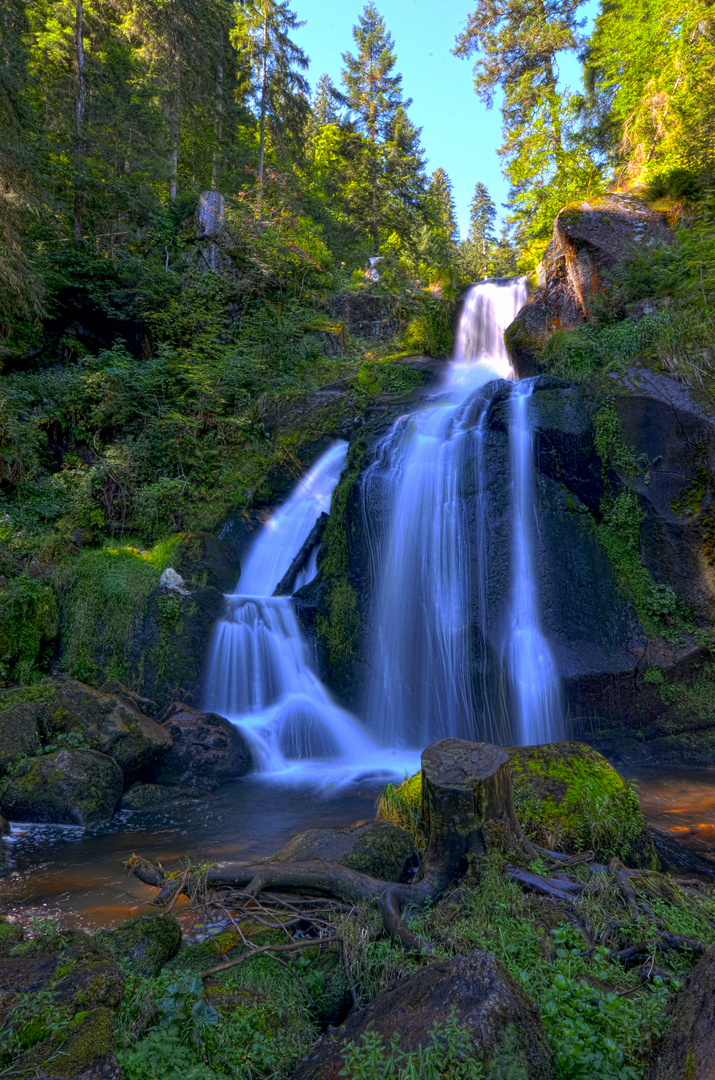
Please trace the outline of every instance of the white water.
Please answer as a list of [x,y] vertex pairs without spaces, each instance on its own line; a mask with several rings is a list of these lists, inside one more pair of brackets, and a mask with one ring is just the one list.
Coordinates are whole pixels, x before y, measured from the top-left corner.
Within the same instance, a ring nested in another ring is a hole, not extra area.
[[513,694],[518,745],[531,745],[563,738],[559,677],[549,645],[541,629],[538,592],[534,563],[535,511],[533,493],[533,434],[529,421],[528,408],[535,381],[531,379],[515,384],[511,397],[509,433],[512,482],[512,588],[509,626],[505,653]]
[[[272,596],[322,511],[329,511],[331,496],[345,462],[347,443],[334,443],[262,529],[251,548],[235,593],[226,598],[227,612],[216,628],[209,658],[204,705],[240,726],[252,745],[257,771],[272,777],[334,782],[382,771],[401,774],[418,768],[417,753],[433,739],[450,736],[529,744],[562,736],[558,674],[540,623],[534,550],[533,443],[528,404],[534,381],[514,383],[509,406],[511,490],[511,587],[502,657],[509,687],[509,717],[485,659],[475,660],[472,637],[476,627],[486,643],[489,625],[487,504],[490,492],[485,456],[487,407],[494,393],[513,377],[502,335],[527,297],[523,279],[482,282],[470,290],[462,311],[452,360],[443,383],[418,411],[400,418],[377,447],[375,459],[363,477],[362,503],[374,585],[368,682],[365,713],[368,730],[337,704],[317,676],[290,597]],[[476,518],[468,530],[464,484],[470,462],[473,466]],[[317,571],[317,548],[295,581],[294,592],[311,580]],[[476,566],[477,582],[469,582],[470,563]]]
[[501,379],[514,379],[502,335],[527,297],[524,279],[490,281],[471,287],[462,311],[452,360],[445,382],[421,410],[399,419],[377,448],[376,457],[363,479],[363,510],[375,590],[365,717],[381,745],[422,748],[434,739],[451,736],[509,742],[516,732],[521,742],[545,741],[557,732],[558,680],[548,647],[539,628],[537,590],[532,557],[533,473],[531,441],[521,389],[516,386],[510,431],[513,496],[513,598],[506,656],[518,716],[503,723],[493,700],[497,688],[488,685],[485,659],[475,679],[469,577],[470,555],[463,484],[466,465],[473,455],[478,512],[474,538],[477,548],[479,618],[486,641],[487,605],[487,542],[484,506],[488,493],[483,451],[486,406]]
[[[415,758],[380,752],[355,717],[337,705],[314,671],[308,644],[297,621],[292,598],[271,595],[309,535],[321,511],[329,511],[331,495],[345,463],[347,443],[338,441],[325,453],[259,533],[250,550],[235,593],[226,597],[226,613],[215,629],[207,666],[204,708],[226,717],[240,727],[250,742],[257,771],[268,776],[299,780],[340,781],[382,770],[399,775],[417,767]],[[295,589],[308,582],[316,565],[314,552],[296,582]]]

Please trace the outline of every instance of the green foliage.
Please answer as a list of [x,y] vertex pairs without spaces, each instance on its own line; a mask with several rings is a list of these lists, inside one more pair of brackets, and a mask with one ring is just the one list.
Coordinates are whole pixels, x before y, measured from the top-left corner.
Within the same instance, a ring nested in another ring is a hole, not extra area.
[[422,811],[422,774],[419,772],[411,777],[407,777],[400,785],[388,784],[378,800],[377,817],[406,830],[414,837],[418,851],[422,852],[426,851],[427,832]]
[[32,681],[49,664],[59,628],[58,610],[54,591],[49,583],[21,573],[0,586],[0,678],[6,681],[25,683]]
[[130,547],[116,548],[109,547],[83,553],[57,573],[57,586],[59,595],[63,635],[62,663],[65,670],[80,681],[93,682],[100,673],[98,665],[101,658],[103,671],[115,678],[123,678],[133,634],[144,613],[148,597],[158,586],[160,573],[150,556]]
[[460,1025],[456,1009],[444,1024],[435,1023],[426,1034],[426,1041],[415,1051],[405,1052],[399,1045],[400,1037],[396,1034],[387,1046],[379,1034],[372,1032],[364,1035],[356,1042],[350,1044],[341,1052],[346,1064],[340,1074],[350,1080],[459,1080],[528,1080],[528,1075],[518,1050],[518,1038],[513,1028],[507,1029],[507,1037],[488,1065],[475,1055],[472,1036],[469,1031]]
[[433,357],[444,357],[450,355],[453,343],[453,332],[451,323],[452,311],[449,305],[424,293],[418,302],[420,312],[409,321],[405,334],[405,342],[408,348],[418,353]]
[[585,746],[574,745],[571,752],[561,752],[558,747],[517,750],[510,754],[515,804],[519,820],[529,838],[548,849],[569,852],[593,850],[597,859],[609,860],[616,856],[628,865],[641,865],[655,855],[651,838],[640,808],[636,792],[599,754]]

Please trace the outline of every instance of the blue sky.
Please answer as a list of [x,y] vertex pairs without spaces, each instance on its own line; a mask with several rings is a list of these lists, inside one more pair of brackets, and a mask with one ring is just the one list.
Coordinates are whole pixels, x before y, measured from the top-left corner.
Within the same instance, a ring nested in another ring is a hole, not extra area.
[[[456,35],[463,27],[472,5],[469,0],[377,0],[377,5],[395,42],[398,70],[402,73],[405,96],[413,98],[411,113],[412,121],[422,128],[422,139],[430,171],[442,166],[452,180],[461,233],[465,235],[468,228],[470,201],[477,181],[485,182],[499,211],[507,196],[507,186],[502,177],[496,151],[501,141],[501,122],[498,107],[488,110],[478,100],[473,89],[470,61],[451,55]],[[309,79],[312,86],[325,71],[339,85],[342,65],[341,54],[347,50],[353,51],[352,28],[364,6],[364,0],[293,0],[292,8],[307,25],[295,33],[295,39],[311,58]],[[561,70],[572,79],[577,78],[577,64],[570,57]]]

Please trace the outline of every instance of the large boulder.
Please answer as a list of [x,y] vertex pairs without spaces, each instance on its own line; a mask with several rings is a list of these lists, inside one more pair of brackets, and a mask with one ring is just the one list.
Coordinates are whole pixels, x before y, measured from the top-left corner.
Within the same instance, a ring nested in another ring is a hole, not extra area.
[[[6,1035],[13,1035],[10,1045],[14,1046],[11,1075],[20,1080],[123,1080],[114,1052],[115,1015],[123,996],[124,978],[108,948],[80,931],[53,931],[25,942],[15,926],[15,944],[8,949],[0,948],[0,1020]],[[29,1000],[34,1004],[30,1011],[25,1003]],[[61,1040],[58,1054],[58,1032]]]
[[112,759],[94,750],[68,749],[56,753],[23,760],[0,784],[0,808],[11,821],[18,821],[88,826],[110,820],[121,796],[123,783],[122,772]]
[[312,828],[299,833],[282,848],[265,860],[275,862],[298,862],[319,860],[329,863],[338,863],[357,871],[382,880],[399,882],[418,861],[414,840],[407,831],[385,821],[362,821],[350,825],[330,828]]
[[555,1075],[551,1052],[536,1008],[502,965],[489,953],[475,950],[466,957],[461,956],[425,967],[409,978],[399,980],[388,990],[380,994],[364,1009],[353,1014],[336,1033],[320,1042],[293,1074],[292,1080],[337,1080],[344,1075],[346,1048],[358,1046],[364,1036],[381,1039],[386,1054],[392,1041],[397,1038],[400,1052],[413,1053],[431,1046],[435,1027],[444,1030],[454,1013],[471,1051],[476,1059],[488,1060],[501,1052],[511,1060],[504,1065],[515,1070],[515,1075],[527,1074],[530,1080],[551,1080]]
[[[0,691],[0,772],[3,764],[2,755],[3,744],[25,754],[36,752],[41,747],[71,745],[77,741],[108,756],[126,773],[136,772],[148,766],[153,759],[171,746],[171,735],[160,725],[138,710],[125,694],[104,693],[67,677],[57,676],[25,689]],[[22,700],[26,696],[32,700]]]
[[132,974],[144,977],[155,977],[164,966],[176,956],[180,949],[182,936],[181,926],[176,917],[169,913],[159,914],[150,914],[127,920],[112,930],[101,930],[95,935],[96,939],[109,947],[114,954]]
[[659,1053],[648,1071],[646,1080],[711,1080],[715,1073],[715,949],[710,949],[692,970],[669,1007],[670,1022]]
[[543,256],[537,286],[507,331],[506,341],[515,370],[521,378],[539,371],[539,356],[554,329],[573,329],[588,318],[592,298],[604,289],[609,272],[619,263],[632,257],[634,250],[673,239],[663,215],[650,207],[642,200],[630,195],[607,194],[565,207],[556,218],[552,240]]
[[211,790],[220,784],[245,776],[251,770],[253,762],[249,745],[241,732],[226,719],[214,713],[203,713],[178,701],[164,724],[172,739],[172,746],[169,752],[156,761],[152,769],[153,779],[160,784],[169,784]]

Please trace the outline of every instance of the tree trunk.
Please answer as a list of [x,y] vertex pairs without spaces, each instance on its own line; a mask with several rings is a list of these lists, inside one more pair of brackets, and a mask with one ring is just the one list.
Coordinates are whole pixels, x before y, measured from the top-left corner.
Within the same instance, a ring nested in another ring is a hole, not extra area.
[[172,202],[176,199],[178,188],[178,165],[180,130],[180,113],[181,115],[179,75],[177,70],[174,90],[170,103],[167,120],[168,120],[170,147],[169,148],[169,197]]
[[219,43],[219,54],[217,59],[215,101],[215,143],[212,167],[211,188],[217,192],[219,188],[222,130],[223,126],[223,78],[222,43]]
[[258,196],[258,211],[260,217],[260,211],[263,193],[264,161],[265,147],[265,135],[267,72],[268,23],[267,12],[264,12],[261,88],[260,118],[259,131],[259,153],[258,176],[259,187]]
[[76,122],[74,197],[73,220],[73,238],[76,243],[82,240],[82,222],[84,202],[82,167],[85,150],[84,130],[87,94],[87,84],[86,67],[83,40],[83,0],[75,0],[75,41],[78,78],[78,89],[75,118]]
[[459,739],[446,739],[430,744],[422,754],[422,807],[428,830],[428,845],[417,883],[428,882],[436,893],[440,893],[467,872],[470,862],[482,856],[492,847],[507,851],[518,850],[536,856],[520,826],[515,811],[508,753],[493,744],[471,742]]

